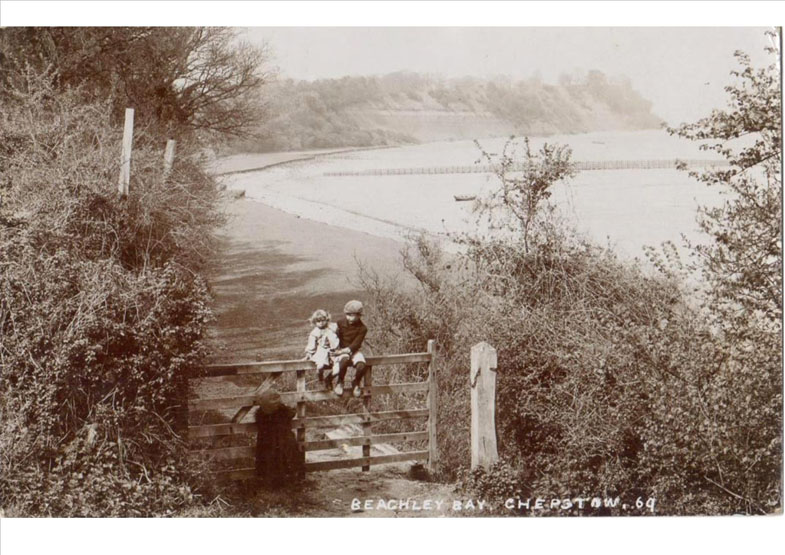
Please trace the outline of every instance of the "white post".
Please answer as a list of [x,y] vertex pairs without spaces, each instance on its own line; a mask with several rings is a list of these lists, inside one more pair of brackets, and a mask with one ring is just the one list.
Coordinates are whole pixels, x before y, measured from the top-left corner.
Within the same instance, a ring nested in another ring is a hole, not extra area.
[[486,342],[481,342],[471,348],[471,369],[470,374],[471,396],[471,468],[473,469],[480,465],[487,469],[498,460],[496,437],[495,412],[495,401],[497,354],[495,349]]
[[167,177],[171,171],[173,164],[175,153],[176,141],[171,139],[167,141],[164,157],[164,177]]
[[125,114],[125,119],[122,148],[121,157],[121,164],[119,180],[119,193],[124,196],[129,193],[131,154],[132,150],[133,132],[134,108],[127,108]]

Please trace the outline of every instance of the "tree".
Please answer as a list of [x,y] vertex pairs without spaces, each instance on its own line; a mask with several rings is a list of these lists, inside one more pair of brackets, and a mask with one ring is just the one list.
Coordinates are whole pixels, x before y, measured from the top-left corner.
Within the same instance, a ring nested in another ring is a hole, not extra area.
[[549,211],[546,205],[551,194],[550,189],[556,182],[574,176],[576,171],[575,166],[571,161],[571,149],[564,145],[554,145],[544,144],[539,152],[533,153],[527,136],[523,142],[523,153],[515,152],[521,146],[512,138],[505,143],[500,159],[484,150],[476,140],[475,143],[481,151],[481,159],[487,161],[492,168],[499,182],[499,187],[491,191],[485,198],[479,199],[474,210],[481,215],[486,215],[491,229],[504,229],[512,232],[522,240],[525,254],[529,252],[532,232],[540,224],[544,223]]
[[[713,343],[714,347],[692,371],[688,391],[695,399],[683,404],[680,383],[668,403],[661,406],[681,415],[681,428],[669,441],[661,428],[653,427],[651,437],[665,438],[668,445],[658,453],[661,460],[671,460],[678,469],[692,469],[694,484],[705,484],[718,495],[707,505],[708,511],[760,513],[775,511],[782,505],[782,217],[780,70],[775,61],[763,69],[752,68],[748,55],[738,52],[734,53],[742,68],[732,72],[738,82],[725,88],[731,98],[727,110],[717,110],[696,122],[668,130],[674,135],[708,142],[700,148],[716,151],[728,161],[729,167],[690,172],[695,178],[726,193],[726,201],[717,208],[701,208],[698,223],[713,241],[708,244],[693,246],[706,286],[703,311],[710,319],[712,332],[704,339],[692,341],[702,349]],[[672,447],[685,439],[703,448],[681,453]],[[766,50],[779,58],[776,47]]]
[[26,66],[41,70],[51,66],[58,74],[60,87],[79,87],[88,102],[110,100],[114,120],[122,121],[125,107],[135,107],[137,127],[167,135],[212,134],[235,136],[248,135],[265,113],[260,89],[270,77],[262,70],[267,58],[266,49],[237,41],[236,31],[228,28],[92,28],[13,28],[0,30],[0,84],[13,80],[22,81]]
[[[730,97],[728,110],[715,110],[708,116],[692,124],[685,124],[668,132],[690,139],[711,141],[700,148],[720,153],[728,162],[730,166],[690,174],[710,186],[720,187],[731,193],[723,205],[716,208],[701,208],[698,225],[714,240],[711,244],[694,246],[694,250],[701,259],[704,278],[710,286],[711,305],[726,323],[732,322],[744,312],[751,316],[761,316],[776,326],[782,319],[782,235],[781,120],[780,70],[776,61],[762,69],[752,69],[748,55],[738,51],[734,54],[742,68],[731,73],[740,81],[725,88]],[[778,58],[779,54],[773,46],[768,51]]]

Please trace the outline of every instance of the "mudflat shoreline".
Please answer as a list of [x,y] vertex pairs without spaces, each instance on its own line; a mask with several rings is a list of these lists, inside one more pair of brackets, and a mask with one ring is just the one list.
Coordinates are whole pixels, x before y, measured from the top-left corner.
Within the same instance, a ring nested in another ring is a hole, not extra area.
[[214,306],[216,321],[212,324],[210,341],[215,361],[234,362],[255,360],[258,355],[265,360],[301,358],[310,326],[306,320],[316,308],[324,308],[338,318],[346,301],[352,298],[363,299],[363,293],[357,281],[358,262],[381,275],[401,275],[403,271],[400,260],[401,242],[302,218],[249,199],[228,201],[224,207],[229,220],[218,234],[219,248],[208,273],[208,280],[215,299]]

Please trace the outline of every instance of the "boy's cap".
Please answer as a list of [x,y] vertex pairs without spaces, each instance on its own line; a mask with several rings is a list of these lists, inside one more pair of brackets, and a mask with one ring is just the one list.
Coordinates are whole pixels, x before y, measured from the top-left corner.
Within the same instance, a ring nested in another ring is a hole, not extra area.
[[344,307],[344,314],[362,314],[363,306],[361,302],[357,300],[348,301]]

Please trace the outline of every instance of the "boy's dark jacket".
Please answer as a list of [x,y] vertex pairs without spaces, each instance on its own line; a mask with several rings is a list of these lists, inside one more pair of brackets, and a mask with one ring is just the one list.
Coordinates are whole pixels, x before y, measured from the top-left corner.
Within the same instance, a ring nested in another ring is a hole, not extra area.
[[344,317],[337,322],[337,333],[339,340],[339,348],[349,348],[353,354],[361,349],[363,341],[367,332],[367,328],[360,319],[357,319],[354,324],[350,324]]

